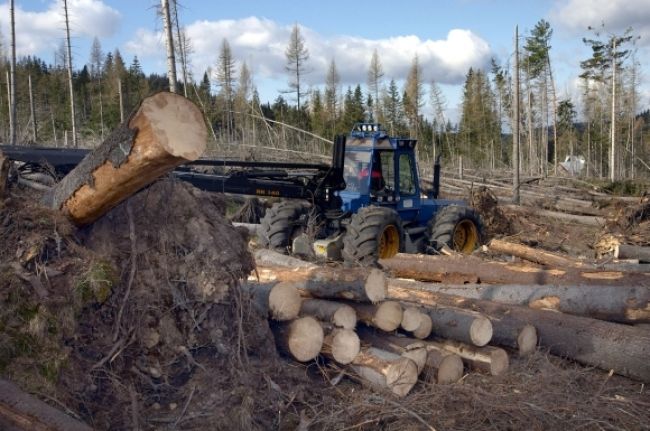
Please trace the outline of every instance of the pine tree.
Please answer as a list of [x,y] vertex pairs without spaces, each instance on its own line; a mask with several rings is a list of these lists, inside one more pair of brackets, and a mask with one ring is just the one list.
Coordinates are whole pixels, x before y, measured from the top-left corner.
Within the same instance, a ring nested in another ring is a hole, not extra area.
[[306,64],[309,58],[309,54],[299,28],[298,24],[294,24],[288,45],[285,51],[287,61],[286,70],[290,73],[289,82],[289,87],[291,91],[295,93],[297,102],[297,110],[301,112],[301,97],[307,94],[303,89],[302,79],[304,74],[307,73]]
[[368,88],[370,93],[373,97],[374,104],[373,111],[374,120],[381,123],[383,120],[381,111],[380,94],[384,74],[382,65],[376,49],[375,48],[370,63],[368,73]]
[[397,85],[394,79],[391,79],[383,101],[384,112],[385,118],[388,123],[390,134],[394,136],[402,134],[404,129],[403,120],[404,116],[402,104]]
[[419,131],[420,112],[424,105],[424,92],[422,78],[422,72],[417,54],[414,58],[406,81],[404,93],[404,110],[409,123],[409,132],[411,136],[417,139],[419,136]]
[[337,126],[339,98],[339,92],[338,88],[340,83],[340,77],[337,71],[335,60],[332,58],[326,77],[325,100],[325,117],[331,133],[333,136],[337,131]]
[[224,38],[222,42],[220,51],[217,63],[215,67],[216,82],[220,89],[218,96],[223,104],[223,117],[224,125],[231,134],[234,130],[234,121],[233,112],[235,79],[235,64],[228,40]]

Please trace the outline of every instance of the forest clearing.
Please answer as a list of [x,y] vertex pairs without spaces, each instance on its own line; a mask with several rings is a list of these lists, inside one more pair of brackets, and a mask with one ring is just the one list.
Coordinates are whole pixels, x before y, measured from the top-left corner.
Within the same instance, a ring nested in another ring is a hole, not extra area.
[[[9,45],[0,33],[0,66],[6,73],[6,92],[0,95],[0,430],[484,430],[650,430],[650,212],[650,113],[642,70],[645,28],[586,26],[578,38],[589,53],[583,59],[551,59],[552,23],[542,18],[521,31],[517,24],[506,48],[491,47],[471,30],[451,29],[445,41],[389,34],[375,41],[355,35],[326,39],[297,21],[278,29],[273,20],[259,17],[183,24],[183,16],[195,12],[174,0],[155,0],[156,33],[141,28],[125,46],[134,57],[128,67],[119,49],[105,52],[94,32],[88,63],[74,69],[79,48],[70,40],[97,13],[101,23],[121,16],[102,0],[55,2],[44,17],[8,0]],[[57,10],[62,41],[49,65],[26,31],[32,21],[47,24]],[[151,50],[166,62],[166,74],[144,73]],[[277,63],[289,84],[268,101],[268,80],[277,85]],[[445,100],[453,85],[459,92],[457,109]],[[207,45],[214,51],[208,67],[201,57]],[[576,73],[565,76],[568,62]],[[555,5],[573,7],[573,0]]]

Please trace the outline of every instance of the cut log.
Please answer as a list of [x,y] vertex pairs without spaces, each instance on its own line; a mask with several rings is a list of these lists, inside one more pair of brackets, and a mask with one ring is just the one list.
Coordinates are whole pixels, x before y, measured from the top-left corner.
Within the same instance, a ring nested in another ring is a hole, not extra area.
[[491,346],[479,347],[472,346],[451,340],[438,340],[436,341],[426,341],[427,345],[431,345],[437,348],[443,348],[461,357],[466,364],[472,369],[496,376],[504,373],[509,368],[509,360],[508,355],[503,349]]
[[394,301],[385,301],[376,305],[370,304],[348,303],[355,309],[358,320],[368,325],[382,330],[386,332],[390,332],[395,330],[399,327],[402,320],[403,310],[400,304]]
[[262,267],[266,266],[271,267],[300,268],[317,268],[317,265],[305,261],[294,257],[285,255],[275,251],[267,249],[260,249],[254,252],[254,256],[257,266]]
[[500,207],[519,214],[540,216],[555,219],[567,223],[580,224],[590,226],[601,227],[605,225],[605,218],[602,217],[577,215],[553,211],[545,210],[537,208],[528,208],[515,205],[505,205]]
[[626,244],[619,244],[615,247],[614,254],[615,259],[637,259],[641,262],[650,263],[650,247],[645,247]]
[[76,225],[83,225],[91,223],[119,203],[177,166],[198,159],[206,147],[207,130],[200,110],[191,101],[177,94],[160,92],[143,100],[139,107],[128,120],[112,132],[103,143],[84,158],[47,196],[46,201],[55,209],[62,209]]
[[386,278],[383,272],[376,268],[371,269],[365,268],[344,268],[307,267],[292,269],[273,267],[258,267],[257,272],[260,280],[267,281],[273,280],[282,281],[296,281],[302,283],[302,292],[308,296],[327,299],[345,299],[357,301],[376,303],[385,299],[386,291]]
[[535,249],[521,244],[517,244],[497,239],[492,239],[489,244],[489,250],[493,252],[515,256],[526,260],[544,265],[565,268],[569,268],[582,267],[586,265],[585,263],[566,257],[542,250]]
[[477,279],[482,283],[506,284],[563,285],[607,285],[611,286],[630,285],[637,285],[646,286],[650,285],[650,273],[640,273],[613,271],[581,270],[573,268],[557,269],[545,269],[527,265],[496,262],[490,262],[471,256],[458,257],[452,256],[440,256],[397,254],[394,258],[379,260],[381,265],[392,272],[396,277],[407,278],[423,281],[431,281],[442,282],[454,275],[456,285],[462,282],[473,282]]
[[416,364],[419,375],[424,369],[427,359],[427,351],[422,341],[409,338],[381,333],[371,328],[363,327],[358,329],[358,334],[362,341],[374,347],[394,353],[403,357],[411,359]]
[[[393,299],[413,302],[422,305],[428,305],[458,307],[476,311],[489,318],[492,325],[493,334],[491,341],[496,344],[509,347],[517,350],[520,356],[525,356],[535,351],[538,341],[537,332],[531,321],[523,322],[519,319],[511,318],[506,309],[501,309],[497,303],[485,301],[485,306],[479,307],[474,300],[455,295],[449,295],[435,292],[428,290],[431,284],[404,280],[397,280],[389,279],[389,297]],[[493,304],[497,307],[489,307]]]
[[400,324],[401,328],[406,331],[411,332],[415,331],[419,327],[421,323],[423,313],[416,307],[404,307],[403,313],[402,320]]
[[7,189],[8,179],[11,163],[9,159],[5,157],[2,151],[0,151],[0,198],[5,195]]
[[435,335],[469,343],[478,346],[483,346],[489,343],[493,335],[493,328],[490,320],[481,314],[473,311],[438,304],[434,306],[429,306],[421,309],[431,317],[433,326],[432,331]]
[[[516,328],[522,328],[533,322],[539,337],[540,345],[549,349],[552,354],[572,359],[583,364],[589,365],[646,382],[650,382],[650,341],[650,333],[639,328],[546,310],[539,310],[517,305],[508,305],[482,300],[476,300],[428,292],[424,295],[419,291],[389,286],[389,297],[424,304],[434,305],[439,302],[446,303],[454,303],[458,306],[470,308],[489,316],[496,327],[496,322],[507,323],[514,333]],[[495,335],[493,341],[498,344],[509,345]],[[511,334],[507,341],[512,344],[516,343]]]
[[422,339],[426,339],[431,333],[433,329],[433,323],[431,317],[425,313],[420,313],[420,325],[411,333],[415,338]]
[[380,388],[386,388],[396,395],[402,397],[408,394],[417,381],[418,374],[416,365],[411,359],[405,358],[390,352],[375,348],[365,348],[359,353],[350,366],[353,371],[372,386]]
[[461,357],[443,348],[434,345],[428,342],[423,342],[427,351],[427,361],[425,365],[425,377],[427,381],[434,382],[440,384],[447,384],[454,383],[462,378],[464,369],[463,363]]
[[298,290],[295,283],[290,282],[268,283],[249,283],[242,284],[242,290],[250,293],[254,304],[261,313],[275,320],[282,321],[294,320],[299,315],[303,299]]
[[348,305],[333,301],[320,299],[308,299],[303,299],[300,313],[303,315],[310,315],[322,321],[330,323],[337,327],[347,329],[355,329],[357,321],[356,311]]
[[351,363],[360,351],[360,340],[358,335],[352,329],[346,329],[336,328],[325,323],[324,328],[326,333],[321,351],[323,355],[334,360],[338,363],[344,365]]
[[556,310],[565,313],[624,323],[635,323],[650,322],[650,287],[634,286],[564,286],[542,285],[486,285],[482,284],[468,285],[452,285],[432,283],[421,283],[395,282],[389,280],[389,286],[393,285],[412,288],[426,291],[460,296],[465,298],[489,300],[507,304],[527,305],[533,308],[543,308]]
[[277,347],[286,354],[301,362],[306,362],[316,358],[322,349],[324,338],[324,331],[320,322],[310,316],[306,316],[287,322],[272,322],[271,326]]

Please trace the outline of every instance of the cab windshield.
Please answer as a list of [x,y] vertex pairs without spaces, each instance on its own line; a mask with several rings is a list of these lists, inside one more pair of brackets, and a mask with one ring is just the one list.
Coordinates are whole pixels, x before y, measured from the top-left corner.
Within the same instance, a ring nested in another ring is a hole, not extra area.
[[367,194],[369,189],[370,181],[369,172],[370,174],[370,169],[371,151],[349,151],[345,153],[344,168],[344,177],[346,184],[346,190],[363,194]]

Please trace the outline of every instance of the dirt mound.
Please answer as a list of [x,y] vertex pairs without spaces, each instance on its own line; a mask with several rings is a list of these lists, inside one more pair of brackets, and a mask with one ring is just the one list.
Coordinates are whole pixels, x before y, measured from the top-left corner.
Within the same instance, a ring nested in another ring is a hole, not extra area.
[[0,372],[29,390],[53,399],[98,429],[150,428],[166,424],[189,426],[208,423],[217,428],[265,428],[274,415],[269,396],[256,397],[256,391],[265,374],[277,367],[275,350],[266,319],[256,314],[239,292],[238,283],[255,267],[244,238],[224,217],[223,201],[180,181],[161,181],[131,197],[91,226],[78,231],[57,213],[41,209],[24,195],[16,195],[0,207],[0,220],[11,220],[2,224],[2,244],[12,244],[2,252],[0,299]]

